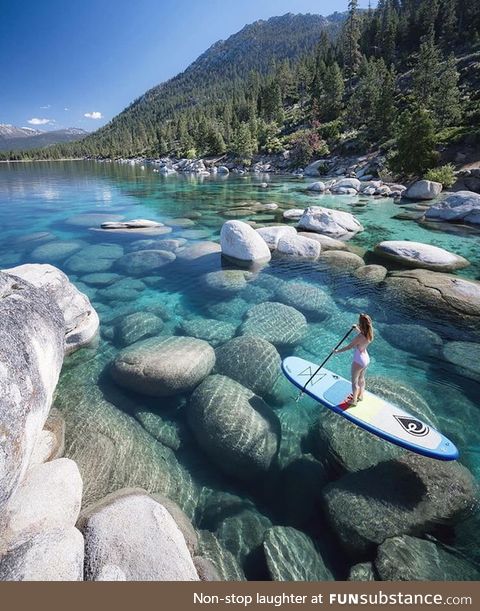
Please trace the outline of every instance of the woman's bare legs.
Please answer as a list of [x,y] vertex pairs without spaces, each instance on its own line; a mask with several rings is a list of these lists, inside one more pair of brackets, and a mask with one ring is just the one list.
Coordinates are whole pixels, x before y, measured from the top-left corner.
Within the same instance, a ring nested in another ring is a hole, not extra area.
[[366,386],[366,381],[365,376],[366,368],[362,368],[360,372],[358,379],[359,392],[358,397],[359,400],[362,400],[363,398]]
[[360,391],[360,384],[359,380],[361,373],[365,370],[362,366],[353,361],[351,371],[352,393],[352,399],[351,403],[356,405]]

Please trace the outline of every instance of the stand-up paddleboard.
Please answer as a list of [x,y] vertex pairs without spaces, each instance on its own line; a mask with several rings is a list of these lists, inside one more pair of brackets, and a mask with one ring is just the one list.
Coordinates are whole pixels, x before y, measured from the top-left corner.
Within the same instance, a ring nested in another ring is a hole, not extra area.
[[317,365],[309,361],[296,357],[288,357],[281,362],[284,373],[291,382],[311,397],[358,426],[392,443],[427,457],[446,461],[455,460],[460,456],[457,448],[451,441],[435,429],[394,405],[371,393],[366,392],[362,401],[351,407],[346,400],[352,389],[351,383],[345,379],[324,368],[320,369],[316,375],[308,382],[317,369]]

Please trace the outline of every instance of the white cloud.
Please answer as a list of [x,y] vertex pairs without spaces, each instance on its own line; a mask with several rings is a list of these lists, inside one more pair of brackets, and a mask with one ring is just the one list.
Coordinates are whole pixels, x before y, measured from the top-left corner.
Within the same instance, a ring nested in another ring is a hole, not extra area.
[[65,106],[64,111],[69,111],[69,109],[70,108],[66,107]]
[[86,113],[84,115],[86,118],[98,120],[103,118],[102,113],[98,111],[94,111]]
[[44,125],[54,123],[54,121],[46,118],[37,118],[35,117],[28,120],[28,123],[32,125]]
[[47,105],[42,106],[39,108],[43,109],[47,109],[51,108],[51,104],[47,104]]

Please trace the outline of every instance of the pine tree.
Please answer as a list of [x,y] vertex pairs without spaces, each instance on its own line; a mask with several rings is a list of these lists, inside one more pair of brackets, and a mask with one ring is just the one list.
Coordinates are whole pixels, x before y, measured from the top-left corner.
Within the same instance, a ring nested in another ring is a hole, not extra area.
[[399,173],[409,176],[423,176],[426,171],[436,165],[439,155],[436,149],[436,139],[434,125],[430,114],[425,108],[419,107],[412,112],[406,111],[401,115],[397,130],[397,151],[390,163],[392,168]]
[[235,133],[232,145],[232,153],[243,160],[248,160],[252,158],[256,150],[256,144],[254,143],[248,123],[241,122]]
[[434,41],[434,33],[432,29],[426,37],[424,37],[421,44],[413,74],[413,89],[415,97],[418,103],[428,107],[431,99],[437,87],[437,75],[439,70],[440,60],[439,53]]
[[439,10],[438,29],[440,33],[440,44],[445,51],[449,51],[456,42],[458,35],[458,21],[456,11],[456,2],[453,0],[441,0]]
[[431,107],[434,115],[435,121],[440,127],[445,127],[455,125],[460,121],[462,114],[461,93],[458,85],[459,79],[459,75],[454,57],[450,55],[450,58],[440,66],[437,77],[437,82],[435,90],[432,96]]
[[395,95],[396,75],[393,66],[385,72],[379,95],[374,106],[373,118],[371,126],[372,137],[374,141],[386,141],[393,135],[397,109],[396,110]]
[[360,26],[360,20],[358,10],[358,0],[349,0],[348,7],[348,17],[345,24],[343,32],[343,46],[344,60],[346,75],[349,79],[356,74],[361,58],[360,45],[360,37],[361,33]]
[[334,62],[326,68],[324,79],[324,85],[325,95],[321,104],[321,113],[325,121],[330,121],[338,118],[343,109],[343,99],[345,87],[341,70],[337,62]]

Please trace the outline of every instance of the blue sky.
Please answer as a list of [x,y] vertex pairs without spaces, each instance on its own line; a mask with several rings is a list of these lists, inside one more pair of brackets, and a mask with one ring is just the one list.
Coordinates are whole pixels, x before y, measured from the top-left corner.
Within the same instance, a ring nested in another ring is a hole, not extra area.
[[[347,0],[144,0],[44,0],[33,2],[14,0],[0,0],[0,122],[46,130],[64,127],[81,127],[91,132],[103,125],[146,90],[183,70],[201,53],[217,40],[226,38],[250,22],[289,12],[329,14],[347,9]],[[368,0],[360,0],[360,6],[368,6]]]

